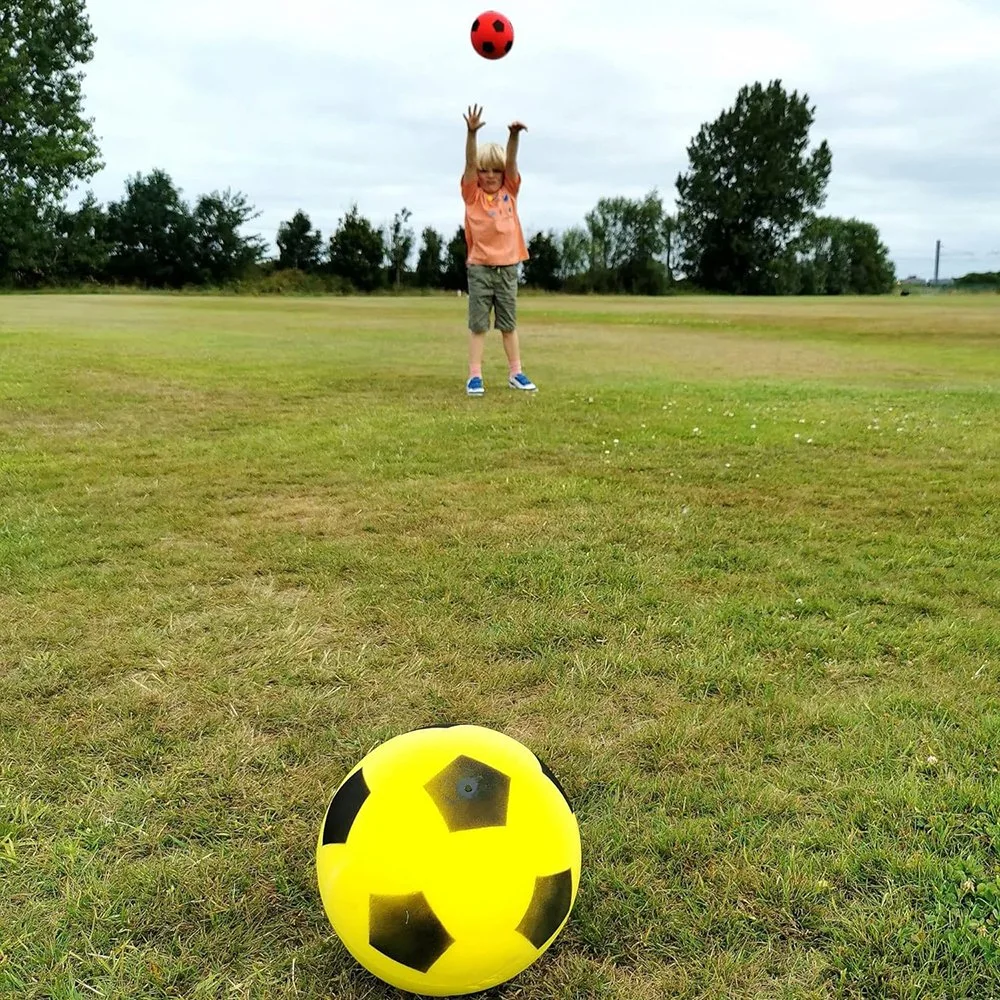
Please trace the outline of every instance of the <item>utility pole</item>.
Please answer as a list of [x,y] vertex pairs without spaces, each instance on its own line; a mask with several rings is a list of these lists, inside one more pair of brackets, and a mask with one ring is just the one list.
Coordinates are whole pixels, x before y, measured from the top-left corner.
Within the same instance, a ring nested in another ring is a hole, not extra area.
[[934,276],[934,280],[933,282],[935,286],[938,284],[941,246],[941,240],[937,240],[936,245],[935,259]]

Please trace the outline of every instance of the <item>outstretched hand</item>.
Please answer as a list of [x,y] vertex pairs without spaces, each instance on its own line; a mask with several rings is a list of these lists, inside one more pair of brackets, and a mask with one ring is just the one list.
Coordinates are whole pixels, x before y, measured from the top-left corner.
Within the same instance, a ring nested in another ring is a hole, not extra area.
[[484,108],[473,103],[468,109],[464,116],[469,132],[477,132],[486,123],[480,119]]
[[519,121],[514,121],[509,126],[509,130],[511,134],[515,135],[522,131],[527,131],[527,126]]

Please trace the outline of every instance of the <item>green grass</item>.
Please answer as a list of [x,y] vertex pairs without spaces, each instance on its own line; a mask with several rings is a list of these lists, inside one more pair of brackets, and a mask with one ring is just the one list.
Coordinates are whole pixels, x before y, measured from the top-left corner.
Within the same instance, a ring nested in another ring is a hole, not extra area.
[[976,998],[1000,997],[1000,590],[999,586],[1000,299],[973,296],[824,300],[522,298],[523,359],[541,391],[532,398],[506,391],[500,344],[489,342],[484,400],[464,398],[464,302],[446,298],[254,300],[233,298],[9,296],[0,305],[0,996],[16,998],[397,998],[353,963],[328,928],[315,885],[312,848],[328,798],[348,769],[378,741],[436,720],[467,720],[508,731],[548,760],[577,806],[585,853],[580,895],[569,926],[541,962],[491,995],[505,1000],[703,998]]

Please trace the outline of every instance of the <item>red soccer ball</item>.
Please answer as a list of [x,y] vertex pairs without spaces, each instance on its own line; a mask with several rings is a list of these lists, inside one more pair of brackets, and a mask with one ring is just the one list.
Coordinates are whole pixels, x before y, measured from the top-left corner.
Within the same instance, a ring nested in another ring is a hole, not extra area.
[[487,59],[494,60],[502,58],[511,50],[514,39],[513,27],[509,19],[498,12],[490,10],[479,15],[473,23],[471,31],[471,41],[474,48],[479,55]]

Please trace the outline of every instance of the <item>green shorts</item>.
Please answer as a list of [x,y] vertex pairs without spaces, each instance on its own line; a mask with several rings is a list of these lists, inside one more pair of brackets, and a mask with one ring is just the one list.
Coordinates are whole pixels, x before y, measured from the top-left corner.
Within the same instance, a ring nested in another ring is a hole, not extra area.
[[469,330],[475,333],[486,333],[490,325],[490,310],[493,309],[495,328],[505,332],[516,330],[516,311],[519,265],[492,266],[488,265],[471,264],[467,266],[469,302]]

